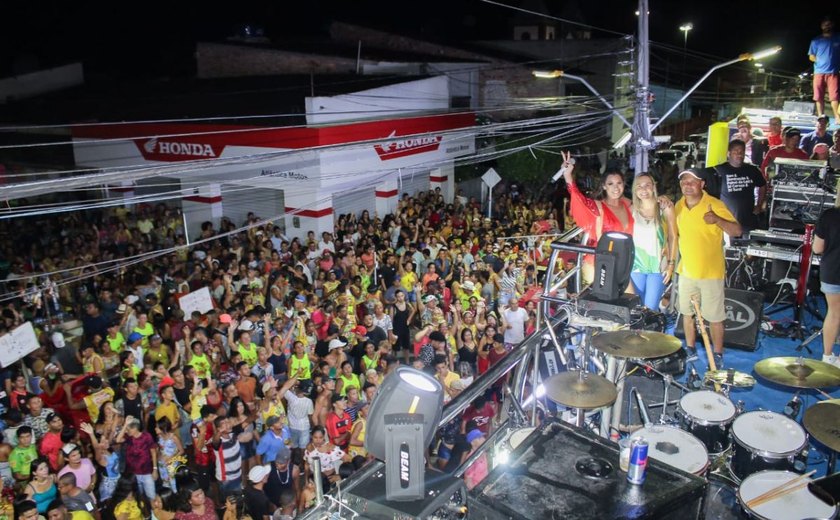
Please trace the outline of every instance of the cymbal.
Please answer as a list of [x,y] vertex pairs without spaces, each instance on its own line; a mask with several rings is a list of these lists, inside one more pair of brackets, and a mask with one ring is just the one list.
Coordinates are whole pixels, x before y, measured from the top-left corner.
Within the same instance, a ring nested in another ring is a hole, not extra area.
[[770,381],[786,386],[798,388],[820,388],[840,385],[840,368],[828,363],[809,358],[785,357],[775,357],[762,360],[755,364],[754,369],[758,375]]
[[811,436],[815,438],[829,448],[835,451],[840,451],[840,419],[840,398],[820,402],[806,409],[803,418],[803,422],[804,426]]
[[603,353],[620,358],[656,358],[666,356],[678,351],[681,347],[681,341],[676,337],[657,332],[629,330],[631,331],[624,331],[602,332],[592,337],[592,346]]
[[751,387],[755,385],[755,378],[748,374],[732,370],[722,369],[723,370],[709,371],[704,374],[704,380],[708,382],[735,387]]
[[552,401],[565,406],[573,408],[589,409],[600,408],[611,404],[617,399],[617,392],[615,384],[603,377],[592,373],[582,373],[578,371],[569,371],[556,374],[545,381],[545,393]]

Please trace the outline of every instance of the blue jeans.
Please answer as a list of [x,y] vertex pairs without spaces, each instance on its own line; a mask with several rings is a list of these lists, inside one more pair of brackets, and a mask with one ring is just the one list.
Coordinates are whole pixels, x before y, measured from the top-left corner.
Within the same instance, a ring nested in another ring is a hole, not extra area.
[[290,428],[291,438],[291,447],[296,448],[304,449],[308,446],[310,439],[310,430],[298,430]]
[[151,474],[147,474],[143,475],[137,474],[135,476],[138,484],[141,489],[146,496],[150,501],[154,499],[156,495],[155,482]]
[[663,294],[664,289],[663,276],[661,273],[651,273],[649,274],[637,272],[631,272],[631,279],[635,291],[642,301],[643,305],[659,313],[659,304]]

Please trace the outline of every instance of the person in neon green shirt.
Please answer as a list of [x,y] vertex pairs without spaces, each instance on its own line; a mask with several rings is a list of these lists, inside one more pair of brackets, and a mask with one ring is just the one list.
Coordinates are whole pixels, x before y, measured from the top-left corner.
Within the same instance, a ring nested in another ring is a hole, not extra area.
[[108,329],[108,333],[105,338],[112,352],[120,353],[124,348],[126,340],[122,333],[120,331],[120,322],[113,322]]
[[211,379],[212,365],[207,354],[204,351],[204,347],[200,340],[195,340],[190,345],[190,355],[186,365],[194,367],[198,377],[202,379]]
[[31,462],[38,458],[38,452],[33,442],[33,433],[31,427],[25,425],[19,427],[17,431],[17,436],[18,444],[11,452],[8,460],[10,468],[15,479],[20,482],[26,482],[30,479]]
[[239,341],[235,341],[234,333],[240,326],[239,321],[233,320],[229,328],[228,333],[229,343],[231,350],[240,353],[242,360],[246,362],[251,367],[258,362],[258,346],[251,341],[250,330],[243,330],[240,332]]
[[295,341],[293,347],[294,351],[288,362],[287,372],[290,378],[296,378],[299,380],[307,380],[311,379],[311,361],[305,350],[304,344],[300,341]]
[[148,315],[145,313],[140,313],[137,318],[137,324],[132,330],[132,332],[136,332],[142,335],[142,343],[141,343],[144,348],[148,346],[149,339],[154,333],[154,329],[151,323],[148,322]]
[[361,392],[361,383],[358,375],[352,372],[352,364],[348,361],[344,361],[341,366],[341,372],[336,383],[336,392],[342,396],[346,396],[347,392],[350,388],[356,388]]

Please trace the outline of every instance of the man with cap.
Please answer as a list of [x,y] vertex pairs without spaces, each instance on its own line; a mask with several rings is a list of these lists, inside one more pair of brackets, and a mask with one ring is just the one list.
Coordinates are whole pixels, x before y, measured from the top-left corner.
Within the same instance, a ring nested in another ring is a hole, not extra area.
[[782,131],[783,139],[783,144],[773,148],[766,154],[760,168],[760,169],[766,180],[770,175],[768,168],[772,167],[776,158],[789,158],[803,160],[809,160],[809,155],[799,147],[799,143],[801,136],[801,131],[797,128],[789,126]]
[[286,445],[290,440],[290,433],[287,427],[286,428],[279,416],[274,415],[267,418],[265,423],[267,428],[260,438],[256,451],[259,464],[265,464],[273,462],[281,449],[286,449]]
[[53,471],[57,471],[64,465],[64,456],[61,450],[64,444],[61,438],[61,433],[63,429],[64,423],[60,416],[56,413],[52,413],[46,418],[49,429],[42,438],[39,445],[39,454],[47,458]]
[[827,129],[829,122],[829,117],[823,114],[817,118],[815,130],[802,136],[799,147],[810,157],[813,154],[814,146],[819,143],[823,143],[830,147],[833,145],[833,140]]
[[291,453],[289,449],[284,446],[277,453],[272,465],[268,480],[264,489],[265,493],[269,498],[275,507],[281,507],[281,495],[286,491],[293,491],[295,498],[294,503],[297,503],[299,496],[299,489],[300,471],[297,465],[291,463]]
[[[710,195],[720,198],[741,225],[745,234],[759,225],[756,216],[760,213],[765,202],[767,189],[767,183],[758,168],[752,164],[746,163],[744,159],[746,151],[743,141],[736,139],[729,142],[727,157],[727,161],[713,167],[718,182],[719,194],[711,190],[707,184],[706,189]],[[755,188],[758,188],[758,198],[755,197]]]
[[293,377],[287,383],[291,382],[293,386],[289,389],[285,391],[284,396],[287,401],[287,414],[291,437],[290,447],[294,450],[301,450],[305,449],[309,442],[309,435],[312,424],[312,416],[314,412],[314,404],[309,396],[312,390],[313,386],[311,379],[299,380]]
[[696,355],[696,332],[692,299],[698,299],[703,317],[709,321],[716,367],[722,368],[723,360],[725,307],[724,300],[725,260],[723,246],[723,233],[738,237],[742,232],[741,226],[723,202],[703,191],[705,180],[697,169],[687,169],[678,174],[683,197],[675,204],[675,211],[679,241],[680,262],[677,269],[679,275],[679,310],[683,315],[686,345],[690,356]]
[[745,162],[753,164],[761,164],[769,148],[767,139],[763,137],[755,138],[749,119],[745,116],[739,116],[736,124],[737,128],[736,132],[732,135],[731,140],[739,140],[743,142],[745,147]]
[[334,392],[331,399],[333,409],[327,416],[325,425],[330,441],[331,442],[346,452],[348,447],[352,425],[352,420],[345,410],[347,403],[347,397]]
[[66,464],[57,474],[58,478],[67,473],[72,473],[75,477],[74,485],[76,485],[87,493],[92,493],[95,488],[97,477],[97,471],[90,459],[82,456],[81,448],[77,445],[73,443],[69,443],[62,446],[62,451]]
[[271,472],[271,465],[260,465],[252,467],[247,476],[252,485],[245,487],[244,496],[251,517],[255,520],[269,520],[274,507],[269,500],[264,488],[269,479],[269,475]]

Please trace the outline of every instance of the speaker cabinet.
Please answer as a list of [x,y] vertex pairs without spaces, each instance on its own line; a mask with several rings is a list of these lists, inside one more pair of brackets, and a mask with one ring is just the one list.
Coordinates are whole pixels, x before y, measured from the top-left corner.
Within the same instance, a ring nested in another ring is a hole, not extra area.
[[[763,314],[763,307],[764,293],[727,288],[725,292],[725,305],[726,313],[724,341],[726,347],[735,348],[740,350],[753,351],[757,349],[757,338]],[[685,338],[682,316],[680,314],[676,323],[675,336]],[[698,344],[698,349],[703,346]]]

